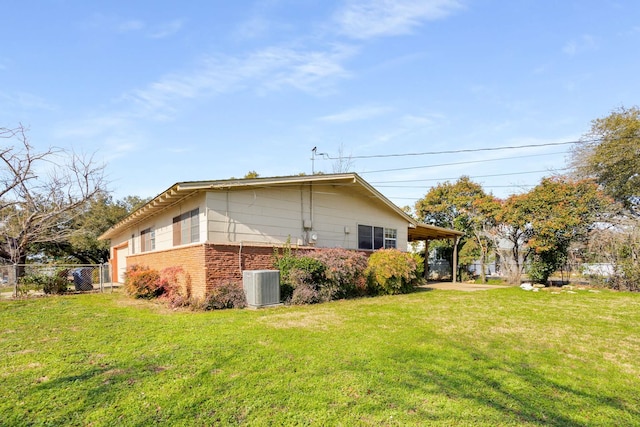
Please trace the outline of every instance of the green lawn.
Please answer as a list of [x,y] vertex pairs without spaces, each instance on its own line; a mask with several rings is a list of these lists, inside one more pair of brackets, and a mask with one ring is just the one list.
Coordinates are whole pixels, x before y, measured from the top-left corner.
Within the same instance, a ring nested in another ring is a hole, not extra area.
[[321,305],[254,310],[232,310],[201,313],[169,310],[149,302],[132,300],[121,294],[95,294],[0,302],[0,425],[274,425],[567,425],[640,425],[640,294],[577,291],[573,293],[525,292],[515,287],[480,292],[424,291],[408,295],[335,302]]

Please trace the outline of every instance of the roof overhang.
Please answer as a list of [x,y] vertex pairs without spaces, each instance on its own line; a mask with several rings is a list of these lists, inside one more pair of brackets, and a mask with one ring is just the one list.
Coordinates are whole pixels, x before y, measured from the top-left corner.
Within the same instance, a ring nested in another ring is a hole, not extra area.
[[415,226],[408,229],[408,240],[411,241],[439,240],[440,239],[454,239],[462,236],[466,233],[460,231],[431,225],[423,223],[414,223]]

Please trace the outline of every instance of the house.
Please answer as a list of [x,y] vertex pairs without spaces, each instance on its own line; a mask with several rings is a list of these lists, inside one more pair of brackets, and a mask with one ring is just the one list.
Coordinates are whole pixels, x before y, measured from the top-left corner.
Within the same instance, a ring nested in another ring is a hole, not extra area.
[[109,229],[99,239],[110,239],[113,281],[123,282],[127,266],[138,264],[161,270],[166,267],[181,266],[190,275],[192,296],[201,297],[216,285],[242,281],[242,270],[272,269],[274,248],[281,247],[288,242],[294,247],[313,249],[336,248],[371,251],[381,248],[395,248],[406,250],[409,240],[455,239],[463,233],[417,222],[355,173],[188,182],[176,183]]

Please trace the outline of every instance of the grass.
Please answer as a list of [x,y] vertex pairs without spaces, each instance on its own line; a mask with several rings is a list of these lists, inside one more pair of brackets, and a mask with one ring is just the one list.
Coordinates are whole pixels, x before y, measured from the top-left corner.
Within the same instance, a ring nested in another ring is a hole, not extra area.
[[640,328],[640,294],[579,291],[575,293],[525,292],[514,287],[481,292],[427,291],[406,295],[336,302],[308,307],[284,307],[261,310],[232,310],[201,313],[172,311],[145,301],[132,300],[119,293],[82,295],[0,302],[0,425],[321,425],[635,425],[640,425]]

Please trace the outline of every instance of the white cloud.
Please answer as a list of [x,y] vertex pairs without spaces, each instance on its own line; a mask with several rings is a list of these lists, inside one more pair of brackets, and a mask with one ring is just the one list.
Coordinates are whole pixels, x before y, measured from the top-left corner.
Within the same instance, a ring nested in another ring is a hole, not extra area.
[[121,22],[117,26],[117,31],[120,32],[125,32],[138,31],[144,29],[145,25],[142,21],[138,20],[129,20]]
[[180,31],[184,24],[184,20],[177,19],[170,22],[159,25],[155,28],[150,31],[149,37],[157,39],[165,38],[171,36]]
[[333,114],[321,117],[317,120],[333,123],[348,123],[362,120],[366,120],[383,115],[392,109],[388,107],[371,105],[367,105],[349,109]]
[[209,57],[202,61],[194,70],[168,75],[142,89],[132,91],[124,97],[137,105],[137,114],[156,119],[164,119],[174,111],[176,103],[183,100],[214,96],[220,94],[243,90],[252,90],[261,93],[284,89],[288,87],[319,95],[330,89],[331,82],[339,78],[344,78],[348,76],[341,63],[353,53],[349,48],[339,47],[322,51],[299,51],[287,48],[272,47],[264,49],[243,57],[215,56]]
[[13,94],[8,94],[0,92],[0,101],[6,101],[7,104],[11,106],[11,110],[17,108],[29,110],[33,109],[54,111],[58,108],[43,98],[33,94],[25,92],[20,92]]
[[599,46],[597,39],[590,35],[586,34],[576,39],[571,40],[565,44],[563,48],[563,52],[571,56],[589,51],[596,50]]
[[339,28],[339,32],[352,38],[359,39],[367,39],[380,36],[390,36],[410,33],[425,21],[443,19],[462,7],[458,0],[350,0],[345,7],[336,13],[334,19]]
[[271,26],[270,22],[264,18],[259,16],[254,16],[248,20],[241,23],[236,29],[233,34],[235,38],[240,40],[257,39],[267,34]]

